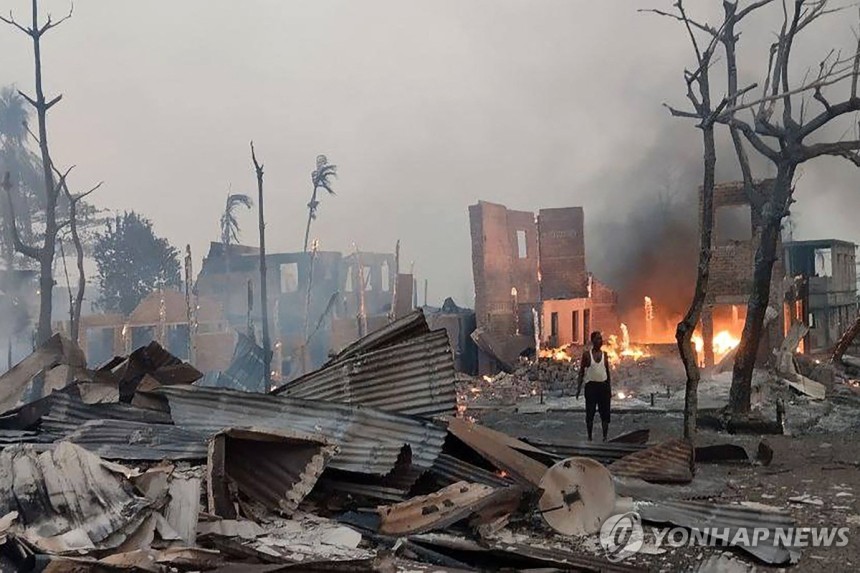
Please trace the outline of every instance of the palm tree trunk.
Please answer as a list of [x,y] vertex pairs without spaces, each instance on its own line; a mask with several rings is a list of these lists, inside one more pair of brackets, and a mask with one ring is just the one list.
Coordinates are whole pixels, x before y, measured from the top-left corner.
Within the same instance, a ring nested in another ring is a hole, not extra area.
[[309,212],[305,235],[304,236],[303,252],[307,253],[309,242],[309,233],[314,214],[315,208],[316,199],[318,187],[314,186],[311,200],[309,206]]

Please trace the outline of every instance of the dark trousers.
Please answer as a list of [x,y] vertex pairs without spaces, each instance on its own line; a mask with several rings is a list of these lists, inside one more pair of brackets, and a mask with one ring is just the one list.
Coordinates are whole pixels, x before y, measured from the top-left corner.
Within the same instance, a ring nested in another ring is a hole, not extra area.
[[589,438],[591,438],[595,411],[598,411],[600,416],[603,429],[605,435],[610,419],[611,390],[609,382],[587,382],[584,390],[586,406],[586,421]]

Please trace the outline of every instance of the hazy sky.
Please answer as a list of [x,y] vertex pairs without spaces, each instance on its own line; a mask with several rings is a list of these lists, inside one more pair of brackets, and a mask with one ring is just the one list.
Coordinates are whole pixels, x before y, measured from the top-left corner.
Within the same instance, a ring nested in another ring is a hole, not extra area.
[[[698,178],[699,134],[688,123],[668,117],[661,102],[683,103],[682,69],[691,59],[686,36],[676,24],[636,11],[643,6],[671,7],[671,1],[497,0],[267,0],[87,0],[76,3],[74,17],[44,38],[44,75],[49,94],[63,92],[63,101],[51,111],[49,129],[54,159],[60,166],[77,164],[72,187],[82,190],[103,179],[105,184],[92,201],[110,210],[134,209],[153,219],[157,231],[181,249],[190,242],[197,270],[210,241],[218,238],[218,220],[227,191],[256,193],[247,143],[253,138],[266,170],[267,241],[270,251],[300,251],[315,155],[325,153],[340,169],[336,197],[324,197],[311,235],[320,238],[323,249],[347,251],[354,241],[362,250],[391,251],[400,238],[404,261],[414,260],[418,279],[430,278],[430,303],[438,303],[447,295],[470,305],[473,297],[467,206],[481,198],[521,209],[575,205],[585,206],[591,267],[599,271],[624,255],[600,250],[600,229],[605,221],[621,221],[680,172]],[[824,161],[804,167],[798,194],[799,237],[836,236],[860,242],[855,210],[839,207],[846,197],[858,206],[858,173],[837,161]],[[32,57],[26,36],[0,26],[0,82],[32,90]],[[822,22],[808,53],[818,57],[832,41],[852,40],[848,15]],[[240,214],[245,244],[257,244],[255,210]],[[751,42],[768,42],[777,22],[761,22],[752,32]],[[69,9],[65,0],[42,2],[56,17]],[[26,21],[28,2],[1,2]]]

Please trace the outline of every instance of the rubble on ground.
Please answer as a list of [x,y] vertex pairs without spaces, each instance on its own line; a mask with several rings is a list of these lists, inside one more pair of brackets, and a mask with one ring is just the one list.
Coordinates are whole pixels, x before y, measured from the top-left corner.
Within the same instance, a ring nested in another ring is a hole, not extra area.
[[[558,439],[525,441],[469,420],[469,407],[503,407],[538,400],[564,404],[561,393],[575,383],[576,361],[547,358],[519,362],[514,371],[483,380],[455,375],[445,337],[430,331],[419,310],[358,341],[321,368],[268,393],[253,391],[259,384],[243,382],[241,373],[257,369],[234,367],[230,379],[212,387],[197,371],[154,343],[93,371],[70,341],[56,337],[0,379],[5,411],[0,415],[0,567],[22,570],[186,571],[211,570],[254,571],[289,569],[370,571],[546,568],[603,571],[645,571],[651,558],[666,551],[647,543],[641,553],[623,562],[609,560],[597,533],[608,516],[633,508],[651,525],[693,529],[711,522],[767,527],[793,526],[793,519],[782,510],[741,503],[726,496],[739,490],[725,479],[700,476],[701,464],[769,464],[774,452],[763,442],[757,452],[730,442],[697,448],[683,439],[653,439],[645,429],[599,444]],[[821,401],[772,375],[757,380],[763,392],[786,401],[788,421],[804,408],[830,409],[806,429],[829,424],[860,399],[840,368],[826,379],[804,362],[789,361],[796,374],[826,386],[826,399]],[[631,387],[635,408],[674,408],[680,395],[660,391],[664,369],[658,357],[618,362],[615,380]],[[797,560],[797,547],[768,552],[740,544],[732,558],[784,566]],[[702,390],[713,398],[725,390],[725,381],[704,380]],[[793,496],[790,504],[818,504],[816,496]],[[717,552],[707,556],[714,564],[729,558]]]

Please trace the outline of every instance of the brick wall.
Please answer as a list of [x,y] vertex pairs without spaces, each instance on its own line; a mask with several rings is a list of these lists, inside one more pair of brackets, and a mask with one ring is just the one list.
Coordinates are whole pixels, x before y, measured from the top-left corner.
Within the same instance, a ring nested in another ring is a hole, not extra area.
[[586,268],[584,234],[584,213],[582,207],[569,207],[571,208],[543,209],[539,211],[541,292],[542,300],[555,299],[567,299],[587,297],[588,274]]

